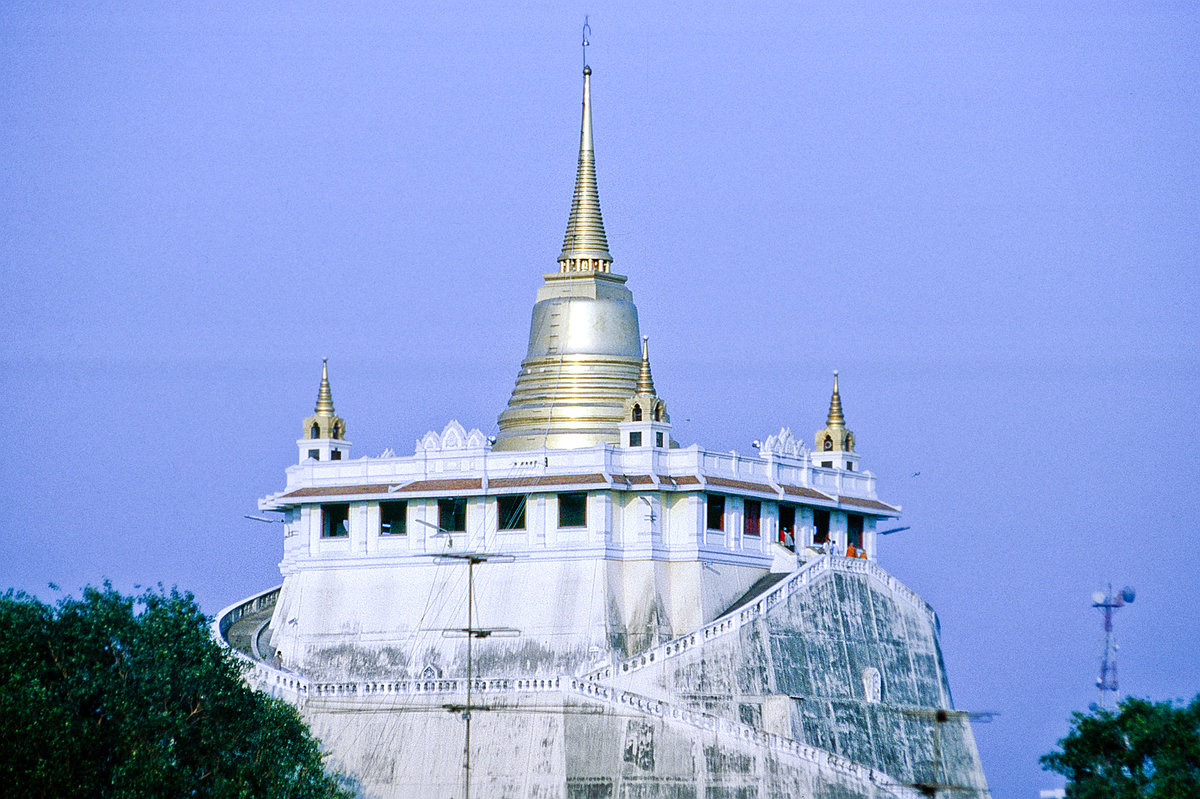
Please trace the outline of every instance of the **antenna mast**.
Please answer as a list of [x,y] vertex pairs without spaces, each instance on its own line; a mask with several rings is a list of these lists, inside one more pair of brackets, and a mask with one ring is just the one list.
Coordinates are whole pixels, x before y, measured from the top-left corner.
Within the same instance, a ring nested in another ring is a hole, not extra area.
[[587,51],[586,49],[590,43],[589,38],[591,31],[589,23],[589,17],[585,15],[585,22],[582,29],[582,41],[583,67],[586,69],[588,65],[587,62]]
[[462,634],[467,640],[467,662],[466,701],[465,705],[450,704],[442,707],[451,712],[460,714],[465,723],[464,764],[463,784],[464,788],[464,799],[471,799],[471,751],[470,736],[472,711],[493,709],[488,705],[476,705],[472,703],[474,686],[473,663],[473,641],[477,638],[482,639],[494,636],[509,637],[519,635],[519,631],[514,628],[482,628],[474,626],[474,567],[480,563],[493,562],[508,563],[514,561],[514,556],[471,552],[442,552],[433,557],[465,562],[468,567],[468,603],[467,626],[462,628],[443,629],[443,635],[455,637]]
[[1099,692],[1099,708],[1114,708],[1118,697],[1118,683],[1116,653],[1119,648],[1115,640],[1113,629],[1113,615],[1115,610],[1134,601],[1136,593],[1133,587],[1127,585],[1115,596],[1110,583],[1105,591],[1095,591],[1092,596],[1092,606],[1102,611],[1104,621],[1105,641],[1099,676],[1096,681]]

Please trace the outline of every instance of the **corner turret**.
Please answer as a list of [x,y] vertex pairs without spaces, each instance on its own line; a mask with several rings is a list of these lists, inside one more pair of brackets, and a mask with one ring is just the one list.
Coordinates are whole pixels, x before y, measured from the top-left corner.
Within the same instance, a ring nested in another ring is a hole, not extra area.
[[670,422],[665,403],[656,395],[650,369],[648,351],[648,337],[643,337],[642,348],[642,359],[635,394],[624,403],[623,420],[619,425],[621,446],[632,448],[643,447],[666,448],[671,447]]
[[343,460],[348,454],[352,444],[344,439],[346,429],[344,420],[335,414],[328,374],[327,359],[323,359],[322,375],[314,414],[304,420],[302,438],[297,441],[300,462],[307,460]]

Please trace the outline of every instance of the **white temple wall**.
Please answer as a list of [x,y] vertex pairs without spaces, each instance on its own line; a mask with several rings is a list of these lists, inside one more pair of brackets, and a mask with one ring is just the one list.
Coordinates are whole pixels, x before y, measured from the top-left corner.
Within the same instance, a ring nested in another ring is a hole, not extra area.
[[[377,676],[398,679],[416,677],[429,662],[448,673],[465,670],[465,642],[462,637],[447,638],[442,631],[466,628],[468,568],[462,561],[446,560],[421,564],[301,570],[286,576],[272,624],[271,646],[282,653],[284,664],[320,679],[322,674],[359,670],[361,677]],[[609,595],[603,559],[585,558],[574,560],[532,560],[476,565],[474,627],[514,627],[520,634],[512,638],[493,637],[476,643],[476,664],[482,677],[490,670],[500,677],[513,673],[572,673],[585,660],[608,650]]]

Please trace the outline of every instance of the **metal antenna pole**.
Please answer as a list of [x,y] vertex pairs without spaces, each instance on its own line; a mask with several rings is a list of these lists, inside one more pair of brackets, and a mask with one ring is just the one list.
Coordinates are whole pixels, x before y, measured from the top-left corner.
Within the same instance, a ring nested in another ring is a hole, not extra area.
[[465,799],[470,799],[470,737],[473,675],[472,666],[473,662],[472,647],[474,637],[473,612],[473,571],[475,563],[475,559],[468,559],[468,614],[467,637],[467,675],[466,708],[464,712],[465,728],[464,783]]
[[[1106,692],[1111,692],[1115,695],[1118,690],[1117,663],[1112,649],[1113,615],[1113,607],[1110,601],[1106,601],[1102,608],[1104,619],[1104,629],[1105,633],[1104,650],[1098,686],[1101,693],[1101,706],[1105,705]],[[1111,585],[1107,594],[1111,598]]]
[[1101,663],[1099,676],[1096,681],[1099,694],[1099,708],[1110,708],[1109,698],[1114,708],[1118,697],[1118,680],[1115,636],[1113,630],[1113,617],[1115,610],[1133,602],[1136,595],[1135,590],[1129,586],[1125,587],[1115,596],[1110,583],[1105,591],[1097,591],[1092,594],[1093,606],[1102,611],[1104,618],[1104,652]]
[[591,32],[590,26],[588,22],[589,17],[585,15],[585,22],[582,31],[583,65],[584,69],[588,66],[587,62],[586,49],[589,45],[589,36]]
[[514,556],[468,552],[445,552],[435,554],[434,557],[467,562],[468,568],[468,612],[467,627],[461,628],[443,629],[443,635],[465,635],[467,639],[467,659],[466,670],[467,680],[465,705],[451,704],[443,705],[444,709],[460,714],[465,723],[464,756],[464,798],[470,799],[471,754],[470,741],[472,710],[490,710],[488,706],[473,706],[473,638],[506,637],[519,635],[519,631],[514,628],[475,628],[474,623],[474,565],[488,561],[512,562]]

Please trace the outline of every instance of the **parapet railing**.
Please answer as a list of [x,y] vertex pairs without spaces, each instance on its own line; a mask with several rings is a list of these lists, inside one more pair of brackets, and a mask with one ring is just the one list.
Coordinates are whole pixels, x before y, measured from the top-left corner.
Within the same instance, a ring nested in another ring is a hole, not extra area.
[[260,593],[248,599],[240,601],[224,609],[217,615],[213,630],[215,636],[223,642],[230,627],[247,614],[259,611],[267,607],[273,607],[277,602],[282,586],[280,585]]
[[812,746],[788,737],[762,731],[749,725],[596,683],[585,678],[569,679],[568,688],[572,693],[622,709],[631,709],[643,714],[676,722],[729,737],[767,749],[778,754],[789,755],[817,765],[835,773],[878,786],[903,799],[916,799],[919,795],[915,790],[897,782],[889,775],[862,765],[824,749]]
[[696,630],[614,664],[600,667],[582,675],[583,679],[595,682],[638,671],[656,662],[675,657],[699,645],[736,631],[760,617],[768,610],[827,573],[834,572],[863,574],[878,580],[897,596],[927,616],[936,629],[939,623],[933,610],[914,592],[871,560],[825,555],[806,563],[755,601],[730,612]]
[[[295,702],[310,698],[405,696],[466,693],[468,681],[464,678],[444,678],[438,677],[392,680],[348,681],[317,681],[251,657],[231,646],[226,635],[230,627],[244,616],[273,605],[277,600],[280,588],[276,587],[228,607],[220,612],[211,626],[212,636],[246,668],[245,679],[255,688],[276,697]],[[537,693],[562,691],[564,677],[533,677],[479,678],[471,680],[472,691],[483,693]]]
[[[311,697],[357,697],[412,696],[438,694],[465,694],[469,682],[464,678],[431,678],[384,681],[311,683]],[[473,693],[545,693],[562,691],[565,678],[561,677],[476,679],[470,680]]]
[[248,614],[273,606],[277,601],[282,586],[278,586],[227,607],[218,613],[210,628],[212,637],[224,648],[230,651],[235,660],[245,668],[245,680],[253,687],[268,694],[296,703],[309,695],[310,681],[298,674],[274,667],[255,659],[231,646],[226,635],[232,625]]

